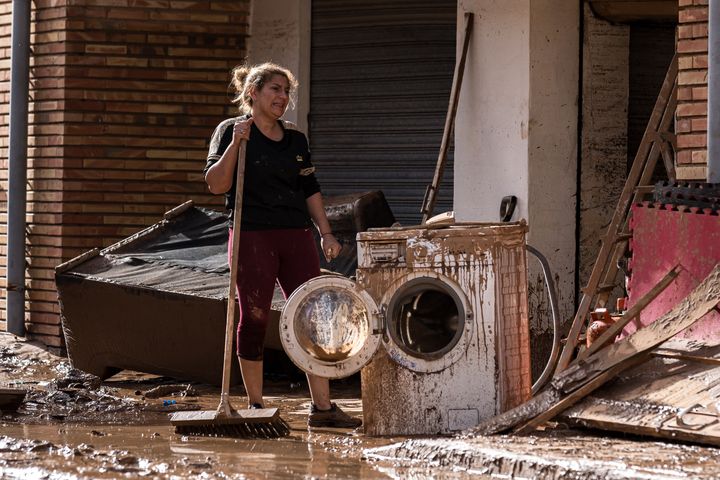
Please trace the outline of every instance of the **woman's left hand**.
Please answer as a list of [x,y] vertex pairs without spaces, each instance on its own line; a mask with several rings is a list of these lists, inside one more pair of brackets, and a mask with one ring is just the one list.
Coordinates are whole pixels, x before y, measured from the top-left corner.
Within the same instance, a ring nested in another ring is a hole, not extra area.
[[337,240],[333,234],[324,234],[321,239],[321,244],[324,255],[327,262],[329,262],[338,256],[342,248],[342,246]]

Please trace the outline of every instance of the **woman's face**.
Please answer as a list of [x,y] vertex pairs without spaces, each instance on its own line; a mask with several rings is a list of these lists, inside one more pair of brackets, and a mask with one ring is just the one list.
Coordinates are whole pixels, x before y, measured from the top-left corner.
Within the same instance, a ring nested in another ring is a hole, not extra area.
[[276,118],[280,118],[285,112],[288,106],[290,89],[288,79],[282,75],[273,75],[269,81],[258,91],[256,91],[253,97],[253,115],[264,114]]

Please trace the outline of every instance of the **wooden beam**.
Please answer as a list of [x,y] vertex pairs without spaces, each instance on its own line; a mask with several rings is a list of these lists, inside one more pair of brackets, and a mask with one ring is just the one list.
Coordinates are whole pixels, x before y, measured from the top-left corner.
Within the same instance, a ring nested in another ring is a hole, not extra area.
[[641,311],[661,293],[678,277],[680,265],[678,264],[671,268],[668,272],[654,287],[643,296],[618,320],[605,331],[590,347],[578,354],[577,361],[581,361],[601,349],[609,340],[614,339],[631,320],[641,313]]
[[546,410],[523,425],[515,429],[513,433],[522,434],[526,434],[531,432],[539,426],[562,412],[587,396],[623,371],[646,361],[650,356],[646,353],[629,358],[597,376],[557,402]]
[[678,23],[678,0],[587,0],[595,16],[599,17],[608,21],[616,23],[626,23],[642,21],[648,21],[662,23]]
[[674,359],[675,360],[699,363],[709,365],[720,366],[720,358],[708,357],[696,355],[692,355],[661,349],[659,349],[652,352],[653,357]]
[[649,325],[635,332],[631,335],[586,358],[585,362],[579,362],[580,366],[584,363],[589,367],[601,372],[611,368],[618,363],[629,357],[652,349],[684,330],[696,322],[715,307],[720,301],[720,262],[707,277],[687,296],[667,313]]

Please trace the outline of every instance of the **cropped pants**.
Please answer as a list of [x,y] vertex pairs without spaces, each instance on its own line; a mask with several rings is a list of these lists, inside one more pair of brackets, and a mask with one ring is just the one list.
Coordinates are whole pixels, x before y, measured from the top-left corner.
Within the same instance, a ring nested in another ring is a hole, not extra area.
[[[264,342],[276,280],[279,284],[285,298],[306,281],[320,275],[319,258],[310,228],[241,231],[238,265],[238,273],[236,285],[240,308],[240,319],[237,331],[237,354],[241,359],[262,361]],[[232,244],[232,230],[230,230],[228,257],[230,262]]]

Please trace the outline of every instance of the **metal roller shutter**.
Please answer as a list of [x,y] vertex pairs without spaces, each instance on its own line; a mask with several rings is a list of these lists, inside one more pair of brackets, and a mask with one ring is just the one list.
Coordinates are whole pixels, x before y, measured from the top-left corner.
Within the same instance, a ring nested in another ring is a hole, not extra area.
[[[356,0],[312,0],[311,95],[309,129],[313,161],[318,169],[317,175],[325,194],[332,195],[378,189],[382,189],[398,221],[406,225],[419,223],[421,216],[419,212],[426,186],[431,182],[440,146],[449,97],[455,60],[456,0]],[[451,149],[434,214],[452,209],[452,182],[453,166]]]

